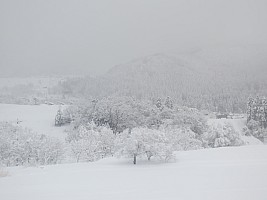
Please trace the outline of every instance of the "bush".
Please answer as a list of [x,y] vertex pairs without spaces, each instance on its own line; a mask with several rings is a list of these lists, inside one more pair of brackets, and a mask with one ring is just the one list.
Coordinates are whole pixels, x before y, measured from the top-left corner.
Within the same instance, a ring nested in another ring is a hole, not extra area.
[[246,134],[249,134],[257,138],[263,138],[266,134],[266,129],[261,128],[260,123],[261,122],[256,121],[252,119],[253,120],[251,120],[247,123],[248,133]]
[[40,165],[55,164],[59,162],[62,158],[63,154],[63,148],[61,143],[55,139],[53,139],[44,135],[39,135],[34,133],[29,130],[23,129],[21,127],[15,126],[9,123],[4,122],[0,122],[0,164],[7,166],[30,165]]
[[153,129],[158,129],[162,125],[166,123],[174,125],[178,125],[181,127],[188,127],[194,132],[200,135],[204,133],[206,129],[206,121],[203,115],[196,109],[192,109],[185,107],[179,107],[175,105],[169,106],[171,109],[166,106],[159,108],[150,101],[141,101],[134,98],[126,97],[109,97],[98,100],[94,100],[84,103],[84,102],[78,107],[72,107],[68,108],[65,112],[73,119],[73,123],[76,128],[81,125],[85,126],[92,121],[98,126],[107,126],[111,128],[115,134],[120,133],[127,129],[132,129],[138,127],[147,127]]
[[114,154],[114,143],[115,135],[114,135],[112,130],[109,128],[102,126],[96,126],[94,122],[92,122],[86,125],[80,125],[78,128],[70,130],[66,139],[66,140],[70,145],[72,153],[74,156],[77,162],[82,161],[95,161],[100,159],[106,157],[110,156]]
[[189,128],[185,127],[181,128],[169,127],[170,128],[165,128],[161,131],[167,132],[166,133],[171,140],[173,144],[173,149],[176,151],[181,151],[194,150],[203,148],[202,145],[202,141],[198,139],[197,138],[197,134],[194,132]]
[[146,128],[135,128],[130,131],[126,130],[118,136],[116,140],[117,150],[117,155],[120,156],[133,157],[133,163],[136,164],[137,162],[137,157],[145,157],[149,160],[153,157],[156,159],[161,160],[168,161],[173,158],[173,146],[170,139],[165,133],[160,131]]
[[226,124],[223,124],[211,125],[206,133],[203,134],[202,138],[206,143],[207,147],[215,147],[234,146],[238,146],[243,144],[242,139],[241,141],[240,136],[234,129],[230,124],[224,123]]

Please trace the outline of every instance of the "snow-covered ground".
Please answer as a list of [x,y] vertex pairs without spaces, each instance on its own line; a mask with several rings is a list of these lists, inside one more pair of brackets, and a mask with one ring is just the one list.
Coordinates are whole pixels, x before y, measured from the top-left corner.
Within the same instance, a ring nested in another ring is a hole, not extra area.
[[[0,199],[7,200],[62,200],[89,200],[125,199],[164,200],[172,199],[199,200],[229,199],[238,200],[249,200],[253,199],[264,200],[267,198],[267,145],[234,147],[181,152],[176,153],[177,162],[173,163],[158,163],[154,161],[149,162],[138,159],[137,165],[133,165],[131,159],[124,159],[110,158],[92,163],[85,163],[63,164],[51,166],[33,167],[13,167],[7,168],[9,176],[0,178]],[[21,126],[29,128],[38,133],[45,134],[62,139],[63,140],[66,134],[64,131],[67,127],[54,127],[54,118],[59,107],[46,105],[22,105],[0,104],[0,121],[12,121],[15,123],[19,120]],[[210,119],[208,124],[228,123],[232,124],[235,130],[241,134],[242,129],[245,125],[245,119],[222,119],[218,120],[214,119]]]
[[[17,121],[19,121],[19,125],[25,128],[28,128],[39,134],[44,134],[61,139],[65,138],[66,134],[64,131],[66,128],[66,126],[59,127],[55,127],[54,125],[55,121],[54,121],[56,113],[60,106],[56,105],[26,105],[4,104],[0,104],[0,121],[7,121],[17,123]],[[63,109],[64,107],[61,106]]]
[[0,198],[4,200],[74,200],[127,200],[150,200],[179,200],[227,200],[249,200],[253,199],[262,200],[266,200],[267,196],[267,146],[263,145],[257,146],[250,146],[210,149],[177,153],[177,163],[156,163],[140,162],[134,166],[129,159],[123,159],[109,158],[98,162],[92,163],[65,164],[52,166],[36,167],[13,167],[8,169],[10,175],[7,177],[0,178]]
[[221,118],[223,119],[208,119],[208,123],[209,125],[213,124],[217,124],[228,123],[232,125],[234,129],[238,132],[242,132],[242,130],[245,126],[246,122],[246,118],[236,119],[227,119]]
[[217,126],[219,124],[225,124],[225,123],[229,124],[233,127],[235,131],[239,133],[240,137],[245,143],[245,144],[250,145],[261,145],[262,143],[261,141],[252,136],[245,136],[243,132],[243,129],[246,125],[246,119],[244,118],[240,118],[242,119],[208,119],[208,124],[212,126],[213,125]]

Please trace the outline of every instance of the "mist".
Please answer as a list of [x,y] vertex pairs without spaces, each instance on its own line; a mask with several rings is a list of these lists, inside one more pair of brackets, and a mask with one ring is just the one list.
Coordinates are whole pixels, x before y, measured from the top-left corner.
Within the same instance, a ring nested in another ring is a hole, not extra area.
[[243,199],[267,200],[267,192],[267,11],[267,0],[90,0],[0,0],[0,199],[34,200],[38,199],[61,200],[82,200],[86,199],[109,200],[125,199],[129,200],[202,199],[208,200]]
[[167,1],[159,0],[142,0],[128,1],[122,0],[104,1],[78,0],[74,1],[64,0],[48,0],[44,1],[34,0],[17,1],[3,0],[0,3],[0,67],[1,71],[0,76],[26,76],[60,74],[91,75],[102,74],[115,65],[126,62],[132,59],[156,53],[186,52],[211,46],[234,45],[267,44],[267,15],[266,11],[267,1],[263,0],[207,0],[203,1],[191,0],[171,0]]

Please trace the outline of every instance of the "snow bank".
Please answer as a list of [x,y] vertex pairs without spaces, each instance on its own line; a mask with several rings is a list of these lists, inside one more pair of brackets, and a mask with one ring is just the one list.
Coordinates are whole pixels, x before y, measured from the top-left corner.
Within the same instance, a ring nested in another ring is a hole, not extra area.
[[177,152],[177,163],[163,163],[143,164],[140,162],[135,166],[131,164],[132,160],[125,159],[119,160],[112,158],[93,163],[89,163],[67,164],[34,168],[14,167],[8,169],[10,174],[8,177],[0,178],[0,198],[6,200],[48,200],[89,200],[120,200],[143,200],[170,200],[184,199],[189,200],[223,200],[228,199],[239,200],[249,200],[254,199],[261,200],[265,200],[267,195],[267,186],[266,182],[267,178],[267,146],[262,145],[258,146],[249,146],[200,150],[196,151]]
[[246,145],[263,145],[263,143],[258,139],[252,136],[246,136],[242,135],[241,138]]

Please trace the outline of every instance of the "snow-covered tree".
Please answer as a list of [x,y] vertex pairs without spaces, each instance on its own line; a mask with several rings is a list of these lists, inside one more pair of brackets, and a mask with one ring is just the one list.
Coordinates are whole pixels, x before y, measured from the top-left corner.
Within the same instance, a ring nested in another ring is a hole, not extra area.
[[172,99],[168,96],[165,101],[165,106],[170,109],[173,109],[173,103]]
[[162,111],[164,107],[162,101],[162,99],[160,98],[158,98],[156,103],[156,107],[161,111]]
[[116,140],[117,149],[117,155],[122,156],[133,157],[133,163],[136,164],[137,162],[137,157],[145,157],[145,155],[149,161],[151,157],[155,157],[155,159],[163,160],[167,161],[173,158],[173,148],[172,144],[170,140],[165,133],[160,131],[146,128],[135,128],[130,131],[126,130],[120,134]]
[[214,124],[210,126],[207,132],[202,135],[202,139],[208,144],[205,144],[209,147],[215,147],[234,146],[238,146],[243,144],[242,140],[240,138],[239,132],[238,134],[231,125],[227,123],[223,123],[225,124]]
[[196,138],[196,136],[197,134],[193,132],[190,128],[186,127],[184,127],[170,126],[168,127],[162,127],[159,129],[167,135],[167,136],[171,141],[173,145],[173,150],[178,151],[194,150],[203,148],[202,145],[202,141]]
[[255,99],[251,98],[250,98],[248,102],[247,113],[248,114],[247,119],[247,126],[251,133],[251,135],[255,135],[254,136],[259,138],[263,137],[264,134],[261,133],[266,132],[262,130],[267,128],[267,101],[265,97],[260,98],[258,95]]
[[81,125],[76,129],[70,131],[67,136],[66,141],[70,144],[71,150],[76,159],[77,163],[81,160],[86,161],[95,161],[105,157],[110,156],[114,154],[114,143],[115,135],[114,135],[112,130],[109,128],[102,126],[97,126],[92,120],[92,122],[86,125]]
[[249,97],[247,104],[247,121],[250,121],[252,119],[253,105],[253,98],[251,97]]
[[0,163],[7,166],[22,165],[40,165],[55,164],[62,160],[63,154],[63,146],[60,141],[56,139],[48,137],[44,135],[40,135],[36,134],[31,131],[5,122],[0,122]]
[[262,140],[262,139],[266,134],[267,136],[266,132],[266,129],[262,128],[261,126],[261,122],[253,120],[250,120],[247,124],[247,129],[248,127],[247,134],[250,135],[251,135],[257,138]]

